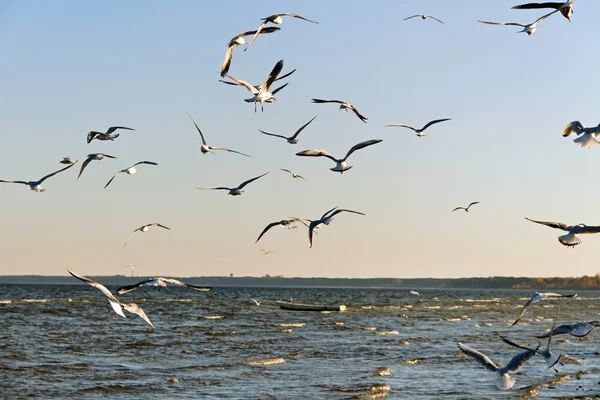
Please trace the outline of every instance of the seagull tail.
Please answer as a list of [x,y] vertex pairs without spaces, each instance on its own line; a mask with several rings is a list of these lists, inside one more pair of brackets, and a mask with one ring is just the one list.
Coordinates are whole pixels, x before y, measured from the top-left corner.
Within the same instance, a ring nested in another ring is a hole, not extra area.
[[515,383],[515,379],[507,374],[506,373],[502,374],[499,373],[498,375],[497,382],[497,387],[503,390],[507,390],[511,389],[514,385]]
[[568,247],[572,247],[576,246],[581,243],[581,241],[576,235],[572,233],[568,233],[567,235],[560,236],[558,239],[561,244]]
[[586,133],[575,139],[574,142],[578,144],[580,146],[584,148],[590,148],[600,143],[590,134]]

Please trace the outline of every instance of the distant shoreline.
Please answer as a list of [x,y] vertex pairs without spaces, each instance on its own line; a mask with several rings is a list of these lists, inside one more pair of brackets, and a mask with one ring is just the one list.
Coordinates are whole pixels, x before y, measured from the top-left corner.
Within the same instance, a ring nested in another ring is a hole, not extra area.
[[[393,278],[324,278],[274,277],[270,276],[260,277],[218,277],[212,276],[179,278],[188,283],[207,286],[234,287],[270,287],[293,288],[311,287],[334,288],[371,288],[394,289],[431,288],[464,289],[510,289],[533,290],[600,290],[600,274],[573,278],[492,277],[482,278],[413,278],[409,279]],[[72,284],[78,282],[69,276],[15,275],[0,276],[0,284]],[[93,279],[106,285],[126,285],[149,278],[144,276],[130,277],[122,275],[114,276],[89,276]]]

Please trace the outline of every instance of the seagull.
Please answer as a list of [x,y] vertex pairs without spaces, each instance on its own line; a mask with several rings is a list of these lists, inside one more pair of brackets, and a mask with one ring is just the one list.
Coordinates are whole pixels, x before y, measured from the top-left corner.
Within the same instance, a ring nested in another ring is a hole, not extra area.
[[71,160],[70,156],[63,157],[63,159],[59,163],[63,164],[70,165],[74,163],[75,162]]
[[569,324],[562,325],[556,328],[551,331],[539,336],[535,336],[538,338],[546,338],[552,335],[569,334],[573,336],[581,338],[586,336],[594,329],[600,326],[600,321],[595,320],[595,321],[584,322]]
[[351,104],[347,102],[338,100],[330,100],[314,99],[315,98],[311,99],[312,103],[322,104],[323,103],[336,103],[340,104],[339,110],[345,109],[347,113],[349,109],[353,111],[360,120],[365,123],[368,119],[359,113],[359,111]]
[[553,222],[547,222],[534,220],[524,217],[529,221],[565,231],[570,233],[566,235],[560,236],[558,238],[559,242],[565,246],[570,247],[574,247],[581,243],[581,240],[576,236],[579,234],[591,234],[600,233],[600,226],[588,226],[582,223],[574,226],[569,226],[563,223]]
[[328,225],[332,222],[334,217],[338,214],[342,212],[347,212],[362,215],[364,216],[365,214],[361,212],[344,209],[340,209],[336,206],[322,215],[320,219],[316,220],[309,220],[310,222],[308,235],[309,239],[309,247],[312,248],[312,241],[314,229],[315,229],[321,224]]
[[82,281],[87,283],[103,292],[107,296],[110,303],[115,313],[125,318],[126,318],[123,310],[136,314],[146,321],[154,330],[154,326],[145,313],[137,304],[133,303],[126,304],[117,299],[105,286],[87,278],[79,275],[69,270],[67,271],[74,277]]
[[300,223],[307,227],[309,226],[303,219],[299,218],[294,218],[290,219],[273,222],[266,226],[259,236],[255,242],[256,243],[258,242],[267,231],[276,226],[280,225],[288,229],[294,229],[298,226],[294,225],[297,223]]
[[308,122],[298,129],[293,136],[290,137],[286,137],[281,135],[269,133],[259,129],[259,133],[260,132],[266,135],[282,138],[286,140],[289,144],[296,144],[299,142],[298,137],[302,130],[306,128],[316,117],[315,115],[309,122]]
[[251,298],[251,299],[256,306],[258,306],[263,302],[260,302],[253,298]]
[[584,134],[573,141],[583,148],[591,148],[599,143],[596,139],[600,134],[600,124],[595,127],[585,127],[578,121],[574,121],[565,126],[563,130],[563,137],[567,137],[573,134],[579,135]]
[[408,20],[416,17],[420,17],[424,20],[428,18],[431,18],[443,24],[445,23],[443,22],[437,18],[432,16],[424,15],[417,14],[406,18],[403,20]]
[[148,232],[150,227],[153,226],[157,226],[168,230],[172,230],[170,228],[158,223],[152,223],[150,224],[144,225],[139,228],[135,229],[131,234],[125,243],[123,247],[125,247],[133,235],[137,232]]
[[[296,70],[297,69],[295,69],[286,74],[276,77],[278,78],[273,81],[275,82],[284,79],[293,74]],[[219,82],[229,85],[236,86],[241,86],[241,84],[235,81],[233,81],[219,80]],[[252,85],[256,90],[260,90],[260,85]],[[276,89],[278,91],[282,89],[283,87]],[[270,101],[265,101],[271,103],[273,101],[272,100]]]
[[511,25],[523,27],[523,30],[516,32],[519,33],[526,32],[529,36],[536,32],[537,24],[539,23],[554,13],[558,12],[558,10],[553,11],[539,18],[531,24],[525,24],[509,22],[491,22],[478,20],[478,22],[486,24],[499,25]]
[[153,286],[159,290],[162,288],[167,288],[167,283],[186,287],[195,290],[205,292],[211,291],[213,289],[210,287],[204,287],[188,284],[179,280],[174,279],[170,278],[159,277],[155,277],[144,280],[135,284],[121,287],[117,289],[117,294],[124,294],[132,291],[144,285],[149,286]]
[[244,182],[237,187],[233,188],[222,187],[208,188],[198,188],[196,189],[205,190],[228,190],[229,192],[228,194],[233,196],[237,196],[242,194],[243,190],[242,190],[245,186],[254,181],[264,176],[264,175],[268,174],[268,172],[254,178],[248,180]]
[[[458,343],[459,349],[468,356],[472,357],[488,370],[492,372],[496,372],[498,375],[496,383],[497,387],[503,390],[507,390],[513,387],[515,380],[513,377],[509,376],[509,373],[517,372],[528,360],[537,353],[532,350],[527,350],[519,353],[512,358],[505,366],[501,367],[496,366],[486,355],[459,342]],[[539,343],[535,350],[536,352],[539,348]]]
[[410,126],[403,124],[396,124],[386,125],[386,127],[401,127],[408,128],[412,130],[416,133],[416,136],[423,137],[421,136],[426,136],[423,132],[430,126],[434,124],[446,121],[451,120],[450,118],[444,118],[446,119],[442,119],[434,120],[429,122],[424,126],[420,129],[416,129]]
[[141,164],[158,165],[158,163],[150,161],[141,161],[126,169],[117,172],[108,182],[105,186],[104,188],[108,187],[113,180],[118,174],[122,173],[126,173],[130,175],[135,174],[137,174],[136,166]]
[[227,148],[219,147],[213,147],[208,145],[203,134],[198,126],[194,120],[189,113],[188,113],[201,137],[201,151],[204,155],[209,152],[214,154],[213,150],[220,150],[234,153],[242,155],[247,157],[251,157],[249,155],[236,151]]
[[466,208],[464,207],[458,207],[451,211],[453,211],[453,212],[460,209],[464,210],[465,212],[469,212],[470,207],[474,205],[479,204],[479,202],[471,202]]
[[279,60],[274,67],[269,75],[263,83],[258,89],[246,82],[233,77],[229,75],[225,75],[240,85],[241,85],[247,88],[254,96],[248,99],[243,100],[249,103],[254,101],[255,105],[255,113],[256,111],[256,104],[257,102],[261,104],[261,110],[264,111],[263,102],[272,102],[277,99],[274,96],[277,92],[288,85],[286,84],[270,92],[270,87],[281,71],[284,64],[284,60]]
[[298,178],[303,180],[307,182],[308,182],[303,176],[299,175],[296,174],[289,170],[285,169],[281,169],[282,171],[287,172],[291,174],[292,178]]
[[87,134],[87,142],[88,144],[94,139],[105,141],[108,140],[112,141],[120,135],[112,133],[119,129],[130,130],[134,130],[136,129],[126,127],[114,126],[110,127],[104,134],[103,132],[91,131]]
[[530,3],[519,5],[512,7],[512,9],[535,9],[552,8],[560,11],[563,16],[570,21],[572,16],[573,12],[572,6],[575,0],[569,0],[565,2],[554,2],[534,3]]
[[527,301],[517,319],[513,322],[511,326],[513,326],[517,324],[526,312],[529,306],[538,302],[545,299],[568,298],[572,298],[577,297],[577,294],[561,294],[549,292],[534,292],[532,297]]
[[260,19],[263,21],[257,30],[252,39],[244,50],[247,51],[264,28],[267,23],[271,23],[279,25],[279,24],[283,24],[282,16],[287,16],[296,18],[304,20],[311,23],[318,24],[318,22],[307,19],[299,15],[291,13],[282,13],[280,14],[275,14],[265,18]]
[[92,160],[101,160],[105,157],[109,158],[116,159],[116,157],[106,154],[102,153],[95,153],[91,154],[88,154],[87,158],[82,165],[80,172],[77,178],[78,180],[84,170]]
[[220,74],[222,78],[228,73],[230,66],[232,58],[233,51],[235,46],[246,44],[245,37],[250,35],[259,34],[267,34],[275,32],[281,29],[278,27],[266,27],[259,32],[258,30],[250,31],[245,32],[236,36],[229,41],[227,51],[226,49],[225,59],[222,65]]
[[382,141],[382,139],[372,139],[357,144],[351,148],[343,159],[337,159],[332,155],[326,151],[319,149],[311,150],[307,150],[296,153],[297,156],[319,157],[321,156],[326,157],[334,161],[337,165],[333,168],[330,168],[331,171],[342,173],[352,168],[352,166],[348,166],[346,162],[349,157],[353,152],[378,143]]
[[269,254],[276,252],[274,251],[269,251],[264,249],[260,249],[264,254],[265,255],[271,255]]
[[39,192],[43,192],[46,190],[40,186],[47,179],[74,166],[77,160],[66,167],[45,176],[37,181],[29,181],[7,180],[0,180],[1,183],[15,183],[24,184],[29,186],[31,191]]

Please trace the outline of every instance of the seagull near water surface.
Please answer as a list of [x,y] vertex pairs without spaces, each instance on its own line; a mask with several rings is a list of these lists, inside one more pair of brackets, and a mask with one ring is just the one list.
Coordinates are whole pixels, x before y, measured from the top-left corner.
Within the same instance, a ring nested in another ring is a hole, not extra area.
[[198,291],[205,292],[211,291],[213,289],[211,287],[207,287],[192,285],[176,279],[170,278],[158,277],[154,277],[139,282],[135,284],[131,285],[124,286],[117,289],[117,294],[124,294],[133,291],[142,286],[152,286],[156,289],[167,288],[167,283],[184,287]]
[[251,157],[249,155],[237,151],[222,147],[217,147],[209,146],[207,143],[203,134],[198,126],[195,121],[189,113],[188,114],[188,115],[191,119],[200,135],[201,139],[201,151],[205,156],[207,152],[208,153],[212,153],[214,154],[213,150],[220,150],[233,153],[239,154],[247,157]]
[[411,126],[404,124],[394,124],[386,125],[386,127],[401,127],[410,129],[414,131],[418,137],[426,136],[423,132],[429,127],[432,125],[442,122],[451,120],[450,118],[446,118],[444,119],[440,119],[431,121],[426,124],[426,125],[419,129],[417,129]]
[[523,27],[523,30],[516,32],[519,33],[527,33],[529,36],[536,32],[537,24],[558,11],[559,10],[555,10],[539,18],[531,24],[526,24],[510,22],[497,22],[483,21],[479,20],[477,21],[484,24],[501,25],[516,26]]
[[567,124],[563,130],[563,137],[567,137],[573,134],[578,135],[582,135],[573,140],[575,143],[584,148],[590,148],[600,143],[596,140],[600,135],[600,124],[595,127],[584,127],[580,121],[573,121]]
[[234,47],[241,45],[246,44],[245,37],[250,35],[261,34],[267,34],[275,32],[281,29],[278,27],[266,27],[259,32],[258,30],[250,31],[245,32],[236,36],[229,41],[227,50],[226,51],[225,59],[222,65],[220,74],[222,78],[228,73],[231,63]]
[[518,317],[516,319],[511,326],[513,326],[517,324],[527,311],[528,307],[542,300],[549,299],[568,298],[572,298],[577,297],[577,294],[561,294],[549,292],[534,292],[532,297],[527,301]]
[[563,334],[568,334],[575,337],[581,338],[586,336],[594,329],[600,326],[600,321],[596,321],[582,322],[570,324],[565,324],[558,327],[542,335],[535,337],[538,338],[546,338],[552,336]]
[[248,180],[244,182],[237,187],[233,188],[224,187],[204,188],[199,188],[199,187],[196,189],[203,190],[225,190],[229,191],[228,195],[236,196],[241,195],[243,191],[242,189],[247,185],[252,182],[264,176],[270,172],[268,172],[254,178]]
[[113,141],[120,135],[113,133],[118,129],[129,130],[133,131],[136,129],[125,127],[118,126],[114,126],[109,128],[106,132],[90,131],[87,135],[87,142],[88,144],[95,139],[103,141],[107,141],[108,140]]
[[127,247],[126,246],[133,235],[137,232],[148,232],[150,227],[155,226],[157,226],[167,230],[171,230],[171,228],[170,228],[158,223],[150,223],[152,224],[147,224],[140,227],[134,230],[130,235],[123,247]]
[[307,150],[296,153],[297,156],[310,157],[325,157],[330,159],[336,163],[336,167],[330,168],[331,171],[338,172],[342,174],[353,167],[346,164],[347,160],[352,153],[356,151],[375,144],[380,143],[383,139],[372,139],[357,144],[350,149],[343,159],[336,159],[333,155],[324,150],[318,149],[311,150]]
[[92,153],[94,154],[89,154],[87,155],[87,159],[83,163],[78,176],[77,178],[78,180],[84,170],[92,160],[101,160],[105,157],[113,159],[116,159],[116,157],[107,154],[101,153]]
[[29,186],[31,191],[39,192],[43,192],[47,189],[42,188],[41,185],[45,180],[51,177],[72,167],[78,162],[76,160],[66,167],[47,175],[43,177],[37,181],[31,181],[9,180],[0,180],[0,183],[15,183],[24,184]]
[[129,175],[137,174],[137,170],[135,167],[138,165],[144,164],[153,165],[158,165],[158,163],[150,161],[141,161],[126,169],[118,171],[108,182],[105,186],[104,188],[106,189],[114,179],[115,177],[121,173],[125,173]]
[[554,2],[534,3],[530,3],[519,5],[512,7],[512,9],[538,9],[551,8],[560,11],[563,16],[570,21],[573,13],[572,5],[577,0],[569,0],[565,2]]
[[344,109],[347,113],[348,110],[352,110],[361,121],[365,123],[367,122],[368,118],[367,118],[360,114],[358,110],[351,104],[347,102],[339,100],[325,100],[313,98],[310,102],[319,104],[328,103],[336,103],[340,104],[339,109],[340,110]]
[[600,226],[588,226],[582,223],[577,225],[568,225],[563,223],[555,222],[551,222],[539,221],[531,219],[525,217],[526,220],[536,223],[548,226],[552,228],[559,229],[570,233],[566,235],[560,236],[558,238],[559,242],[565,246],[570,247],[574,247],[581,243],[581,240],[576,236],[579,234],[591,234],[600,233]]
[[243,51],[247,51],[251,46],[258,36],[260,34],[261,34],[267,23],[271,23],[279,25],[279,24],[283,24],[283,18],[284,16],[296,18],[309,22],[316,24],[318,24],[318,22],[310,20],[299,15],[291,13],[283,13],[279,14],[275,14],[261,19],[263,22],[259,26],[256,31],[256,32],[251,40]]
[[313,234],[314,230],[318,228],[320,224],[328,225],[332,222],[334,217],[338,214],[342,212],[347,212],[365,216],[365,214],[361,212],[345,209],[340,209],[336,206],[322,215],[320,219],[316,220],[308,220],[310,222],[308,234],[309,242],[309,247],[312,248],[313,240]]
[[309,122],[308,122],[298,129],[293,136],[289,137],[288,137],[281,135],[270,133],[264,131],[259,129],[259,132],[269,136],[278,137],[284,139],[290,144],[296,144],[299,142],[298,135],[312,122],[313,122],[316,117],[315,115]]
[[433,16],[418,14],[405,18],[404,19],[404,20],[408,20],[414,18],[419,17],[424,20],[428,18],[434,19],[440,23],[444,24],[444,22]]
[[470,207],[474,205],[479,204],[479,202],[477,201],[475,202],[471,202],[466,208],[464,207],[457,207],[451,211],[453,211],[453,212],[461,209],[465,211],[465,212],[469,212]]

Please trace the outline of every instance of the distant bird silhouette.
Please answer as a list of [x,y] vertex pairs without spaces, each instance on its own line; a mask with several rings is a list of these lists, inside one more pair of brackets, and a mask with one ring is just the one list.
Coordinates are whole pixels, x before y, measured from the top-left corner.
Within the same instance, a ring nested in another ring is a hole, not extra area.
[[234,153],[242,155],[247,157],[251,157],[249,155],[223,147],[213,147],[208,145],[203,134],[198,126],[195,121],[189,113],[188,114],[188,115],[191,119],[200,135],[202,144],[200,149],[203,154],[204,155],[209,152],[214,154],[213,150],[220,150]]
[[443,22],[437,18],[432,16],[417,14],[418,15],[409,16],[411,17],[404,18],[404,20],[408,20],[416,17],[420,17],[424,20],[428,18],[434,19],[435,20],[443,24],[445,23]]
[[102,153],[95,153],[91,154],[88,154],[87,158],[82,165],[78,176],[77,178],[78,180],[84,170],[92,160],[101,160],[105,157],[109,158],[116,159],[116,157],[106,154]]
[[94,139],[105,141],[108,140],[113,141],[120,135],[112,133],[118,129],[129,130],[134,130],[136,129],[125,127],[118,126],[114,126],[109,128],[106,132],[90,131],[87,135],[87,141],[88,145]]
[[450,118],[446,118],[444,119],[440,119],[431,121],[426,124],[426,125],[419,129],[417,129],[411,126],[403,124],[396,124],[386,125],[386,127],[402,127],[407,128],[413,130],[416,134],[416,136],[423,137],[421,136],[426,136],[423,132],[429,127],[432,125],[442,122],[446,121],[451,120]]
[[474,205],[479,204],[479,202],[471,202],[466,208],[464,207],[458,207],[452,210],[453,212],[460,209],[464,210],[465,212],[469,212],[470,207]]
[[293,136],[289,137],[284,137],[286,136],[266,132],[262,130],[259,129],[259,132],[263,133],[263,134],[275,137],[283,138],[284,139],[290,144],[295,144],[299,143],[298,136],[302,131],[304,129],[317,117],[315,116],[308,122],[298,129]]
[[530,36],[535,32],[539,23],[554,13],[559,12],[556,10],[539,18],[531,24],[527,24],[508,22],[494,22],[484,21],[478,20],[478,22],[486,24],[499,25],[516,26],[523,27],[523,30],[517,32],[520,33],[526,33]]
[[262,31],[267,23],[279,24],[283,24],[282,16],[287,16],[296,18],[304,20],[311,23],[318,24],[318,22],[307,19],[299,15],[291,13],[283,13],[279,14],[275,14],[261,19],[263,22],[259,26],[256,31],[252,39],[248,44],[244,51],[247,51],[251,46],[258,36]]
[[290,174],[291,174],[292,178],[297,179],[301,179],[307,182],[308,182],[303,176],[296,174],[289,170],[285,169],[281,169],[281,170]]
[[144,164],[153,165],[158,165],[158,163],[150,161],[142,161],[138,162],[132,166],[123,170],[118,171],[107,183],[104,188],[106,189],[114,179],[115,177],[121,173],[125,173],[129,175],[137,174],[137,170],[135,167],[138,165]]
[[348,110],[352,110],[355,114],[362,122],[366,123],[368,119],[359,113],[359,111],[351,104],[347,102],[339,100],[327,100],[317,99],[313,98],[312,100],[311,98],[312,103],[322,104],[323,103],[336,103],[340,104],[339,108],[340,110],[344,109],[347,113]]
[[342,159],[337,159],[331,154],[324,150],[318,149],[311,150],[307,150],[296,153],[297,156],[314,157],[325,157],[330,159],[336,163],[336,167],[330,168],[331,171],[342,173],[352,168],[352,166],[348,166],[346,163],[347,160],[352,153],[356,151],[381,142],[383,139],[371,139],[354,145]]
[[265,255],[271,255],[269,254],[276,252],[274,251],[269,251],[264,249],[260,249],[264,254]]
[[281,29],[278,27],[267,27],[258,32],[257,30],[245,32],[236,36],[229,41],[228,46],[226,52],[225,59],[222,65],[220,74],[222,78],[228,73],[231,63],[234,47],[241,45],[246,44],[245,37],[251,35],[258,34],[267,34],[275,32]]
[[0,180],[0,183],[15,183],[24,184],[29,186],[31,191],[39,192],[43,192],[46,190],[40,186],[47,179],[74,166],[77,162],[77,160],[66,167],[47,175],[43,177],[37,181],[30,181],[8,180]]
[[150,223],[152,224],[148,224],[141,226],[141,227],[134,230],[129,237],[125,243],[123,247],[125,247],[133,235],[137,232],[148,232],[150,227],[155,226],[156,226],[160,227],[164,229],[171,230],[171,228],[170,228],[158,223]]
[[268,174],[268,172],[254,178],[248,180],[244,182],[237,187],[233,188],[224,187],[204,188],[199,188],[199,187],[196,189],[205,190],[228,190],[229,192],[228,194],[233,196],[237,196],[242,194],[243,190],[242,190],[245,186],[254,181]]

